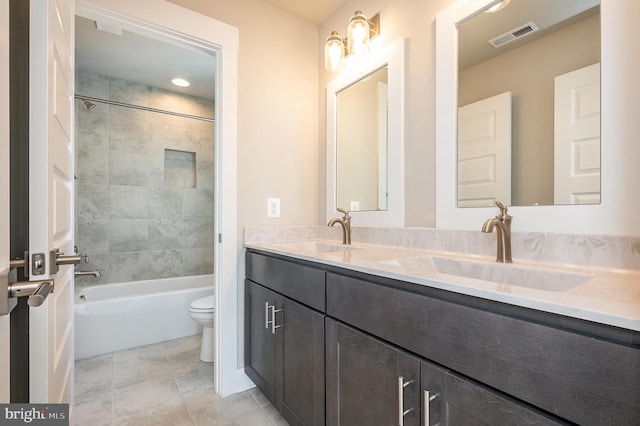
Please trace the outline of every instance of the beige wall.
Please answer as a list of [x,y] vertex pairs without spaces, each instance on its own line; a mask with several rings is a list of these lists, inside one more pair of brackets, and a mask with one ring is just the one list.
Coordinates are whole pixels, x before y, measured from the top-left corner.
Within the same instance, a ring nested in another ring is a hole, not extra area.
[[[237,27],[239,31],[238,74],[238,225],[240,229],[247,226],[309,224],[318,222],[318,205],[319,153],[317,144],[318,124],[318,58],[317,27],[263,1],[257,0],[172,0],[171,2]],[[281,198],[281,219],[267,218],[267,197]]]
[[[324,223],[325,199],[325,154],[326,84],[336,76],[323,69],[323,44],[332,29],[345,36],[347,20],[357,8],[366,14],[381,13],[382,43],[387,44],[399,38],[408,38],[405,128],[405,226],[435,226],[435,19],[437,13],[456,0],[350,0],[318,28],[258,0],[172,0],[178,4],[236,26],[240,29],[239,76],[239,225]],[[629,40],[640,39],[640,28],[635,20],[640,12],[640,4],[635,0],[607,0],[602,8],[603,22],[616,29],[603,37],[603,133],[622,148],[603,160],[603,174],[610,170],[624,172],[632,182],[640,182],[640,169],[636,164],[640,154],[640,144],[633,143],[640,131],[636,99],[640,99],[640,87],[635,80],[640,73],[640,52],[628,50]],[[265,210],[267,196],[282,197],[282,219],[267,220]],[[626,197],[627,206],[621,206],[618,220],[631,220],[628,207],[640,208],[640,200],[636,197]],[[283,59],[277,60],[272,52],[279,49]],[[625,187],[626,182],[620,182],[613,190]]]
[[554,77],[595,63],[600,62],[600,15],[595,15],[554,33],[460,72],[459,77],[459,105],[466,105],[508,91],[512,92],[512,205],[554,204]]

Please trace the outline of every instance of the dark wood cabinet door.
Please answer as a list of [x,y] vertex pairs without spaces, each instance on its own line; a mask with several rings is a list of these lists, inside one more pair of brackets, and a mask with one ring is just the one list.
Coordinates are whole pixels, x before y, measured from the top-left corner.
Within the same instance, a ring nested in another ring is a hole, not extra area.
[[269,400],[274,402],[276,395],[276,335],[272,333],[271,327],[267,322],[271,317],[267,307],[276,305],[280,296],[269,290],[248,280],[245,280],[245,347],[244,352],[246,373]]
[[552,418],[548,415],[531,407],[495,392],[490,389],[467,380],[452,373],[448,373],[446,390],[447,400],[447,425],[497,425],[532,426],[568,424]]
[[283,297],[281,307],[282,311],[276,314],[276,324],[283,326],[276,329],[280,352],[277,358],[276,401],[276,407],[287,421],[292,425],[325,425],[325,380],[324,315],[308,308],[290,299]]
[[[372,337],[343,324],[327,318],[326,323],[326,387],[326,416],[328,425],[399,425],[401,415],[403,425],[420,425],[420,363],[419,359]],[[401,377],[404,382],[398,382]]]

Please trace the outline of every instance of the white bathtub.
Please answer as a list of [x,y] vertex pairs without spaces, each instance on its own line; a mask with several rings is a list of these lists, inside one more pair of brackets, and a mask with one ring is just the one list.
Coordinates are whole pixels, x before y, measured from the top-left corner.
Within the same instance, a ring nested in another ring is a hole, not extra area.
[[80,359],[200,333],[201,329],[189,316],[189,303],[196,299],[213,294],[214,290],[214,275],[195,276],[99,285],[83,288],[76,293],[75,308],[75,358]]

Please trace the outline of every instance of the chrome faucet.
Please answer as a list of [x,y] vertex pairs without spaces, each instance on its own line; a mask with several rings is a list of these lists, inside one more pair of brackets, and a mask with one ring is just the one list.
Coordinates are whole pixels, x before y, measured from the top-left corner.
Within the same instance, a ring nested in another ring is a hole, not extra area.
[[337,212],[338,211],[344,214],[342,218],[333,218],[328,222],[327,226],[334,226],[337,222],[342,226],[343,234],[343,244],[347,245],[351,245],[351,233],[350,222],[351,218],[348,212],[341,208],[337,208]]
[[95,271],[74,271],[74,277],[91,276],[95,277],[96,278],[100,278],[101,276],[100,272],[97,270],[93,270]]
[[507,213],[508,209],[501,201],[497,200],[494,202],[501,211],[497,216],[487,219],[482,226],[482,232],[487,233],[492,233],[495,226],[496,229],[497,237],[497,262],[506,263],[512,263],[511,244],[511,223],[512,217]]

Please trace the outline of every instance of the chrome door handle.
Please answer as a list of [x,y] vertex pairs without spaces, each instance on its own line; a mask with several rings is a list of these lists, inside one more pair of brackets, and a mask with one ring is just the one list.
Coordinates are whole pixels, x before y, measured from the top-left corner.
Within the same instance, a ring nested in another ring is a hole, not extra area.
[[405,383],[403,376],[399,376],[398,379],[398,426],[404,426],[404,417],[409,413],[414,410],[414,406],[404,411],[404,388],[413,383],[413,379]]
[[25,297],[29,297],[27,304],[31,307],[37,307],[43,304],[47,297],[54,287],[54,279],[47,279],[49,280],[29,281],[10,283],[8,287],[8,294],[10,298]]

